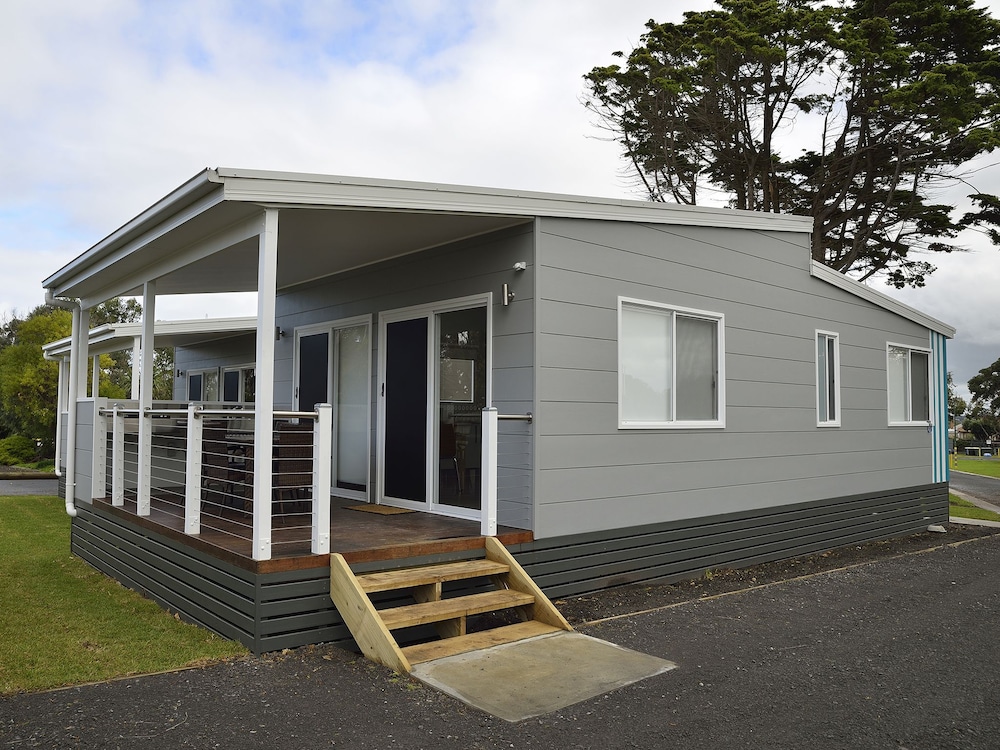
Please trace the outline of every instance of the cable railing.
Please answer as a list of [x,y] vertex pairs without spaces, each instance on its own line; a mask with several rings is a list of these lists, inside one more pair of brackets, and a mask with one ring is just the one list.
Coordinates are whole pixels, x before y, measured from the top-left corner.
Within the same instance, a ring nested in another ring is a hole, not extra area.
[[307,540],[313,553],[329,552],[329,502],[313,502],[314,498],[329,498],[331,444],[329,424],[330,406],[319,405],[316,412],[273,412],[273,423],[259,436],[254,411],[206,404],[160,404],[142,411],[135,402],[110,405],[98,411],[104,422],[105,445],[104,486],[113,506],[135,503],[137,515],[156,517],[192,535],[214,534],[251,541],[253,559],[269,559],[275,548],[299,546]]

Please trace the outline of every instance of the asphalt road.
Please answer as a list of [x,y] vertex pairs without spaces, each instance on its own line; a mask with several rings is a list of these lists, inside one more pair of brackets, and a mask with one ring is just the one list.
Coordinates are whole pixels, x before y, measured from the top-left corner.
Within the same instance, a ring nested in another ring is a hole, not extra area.
[[0,698],[0,748],[277,748],[561,748],[711,748],[939,750],[1000,747],[1000,650],[996,645],[996,624],[1000,619],[1000,534],[713,598],[703,599],[590,625],[582,632],[677,662],[677,669],[537,719],[511,725],[333,646],[316,647],[198,669],[37,694]]
[[953,470],[950,473],[950,487],[961,493],[996,506],[1000,506],[1000,479],[982,476],[975,474],[960,472]]
[[20,479],[0,479],[0,496],[29,495],[39,495],[54,496],[58,495],[58,480],[45,478],[47,479],[32,479],[28,480]]

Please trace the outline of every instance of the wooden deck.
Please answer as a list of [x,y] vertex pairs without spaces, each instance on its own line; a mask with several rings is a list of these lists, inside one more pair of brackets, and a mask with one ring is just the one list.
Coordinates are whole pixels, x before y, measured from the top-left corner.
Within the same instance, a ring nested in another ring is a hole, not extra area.
[[[113,514],[249,571],[263,573],[329,567],[329,555],[315,555],[310,552],[310,529],[308,516],[300,515],[274,516],[272,530],[272,560],[254,561],[251,557],[250,514],[228,507],[219,515],[203,516],[201,534],[189,535],[183,533],[183,521],[176,504],[153,497],[150,515],[145,517],[136,516],[136,502],[127,498],[123,507],[113,507],[109,499],[94,500],[95,509]],[[483,546],[479,522],[419,512],[385,515],[349,509],[362,503],[334,498],[331,509],[331,551],[342,554],[349,563],[358,563],[406,558],[475,549]],[[519,544],[532,541],[531,531],[500,526],[497,537],[505,545]]]

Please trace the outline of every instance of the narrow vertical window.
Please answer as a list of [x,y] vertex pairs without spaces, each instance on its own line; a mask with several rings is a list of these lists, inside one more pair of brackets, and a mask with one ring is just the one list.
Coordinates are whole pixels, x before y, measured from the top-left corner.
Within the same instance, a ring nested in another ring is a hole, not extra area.
[[930,419],[930,377],[929,373],[930,355],[928,351],[899,345],[889,344],[887,348],[887,360],[888,420],[890,425],[927,424]]
[[840,405],[839,384],[840,380],[839,343],[839,334],[817,330],[816,337],[817,393],[817,426],[840,426]]

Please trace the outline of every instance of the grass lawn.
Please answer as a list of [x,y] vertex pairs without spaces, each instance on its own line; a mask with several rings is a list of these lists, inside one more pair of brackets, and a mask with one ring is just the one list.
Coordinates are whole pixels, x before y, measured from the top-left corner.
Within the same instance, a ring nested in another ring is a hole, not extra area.
[[951,461],[951,466],[954,470],[982,475],[991,477],[1000,478],[1000,458],[992,458],[988,459],[957,456],[952,456]]
[[972,503],[953,494],[950,494],[950,498],[949,515],[964,518],[995,521],[1000,521],[1000,514],[980,508]]
[[193,625],[185,624],[152,602],[118,584],[70,554],[70,522],[60,498],[35,496],[5,497],[0,499],[0,694],[37,690],[206,663],[247,653],[241,645],[225,640]]

